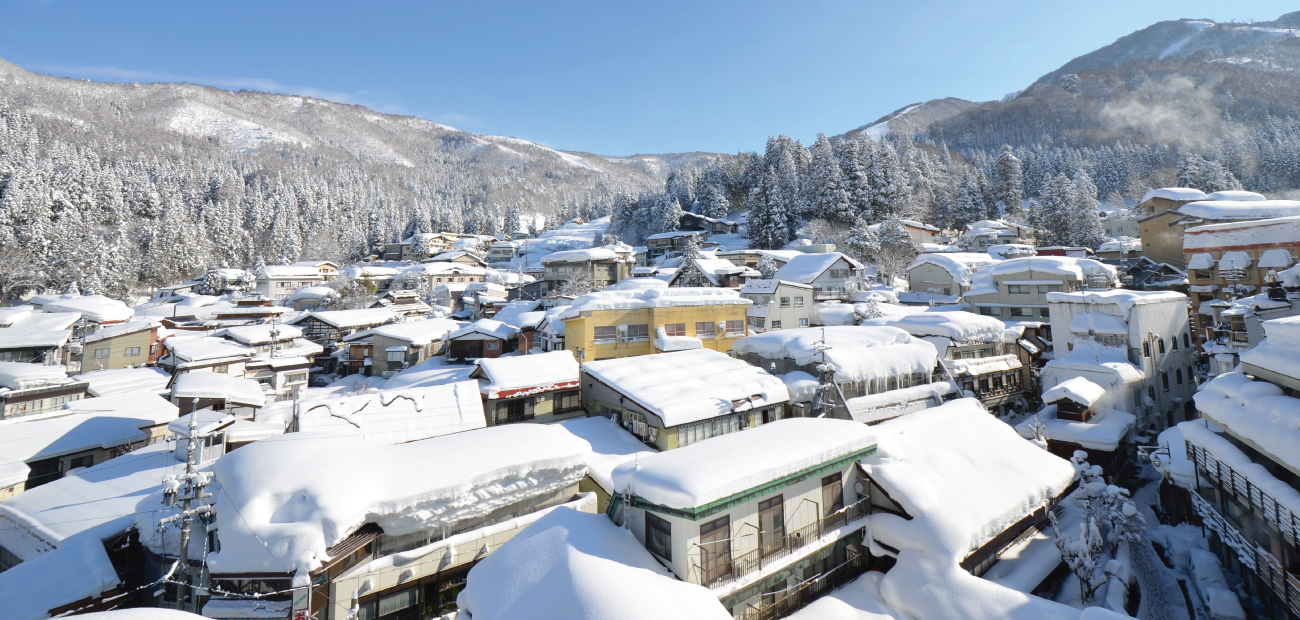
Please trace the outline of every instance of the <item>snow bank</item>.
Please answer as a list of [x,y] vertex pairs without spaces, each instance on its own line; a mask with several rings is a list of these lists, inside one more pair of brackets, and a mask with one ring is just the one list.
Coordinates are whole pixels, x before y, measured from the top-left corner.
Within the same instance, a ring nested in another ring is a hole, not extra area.
[[[367,392],[363,394],[309,396],[296,403],[300,431],[336,435],[348,435],[369,441],[384,443],[402,443],[486,427],[478,383],[473,380],[442,385]],[[286,426],[293,418],[294,402],[282,401],[260,410],[255,418],[259,422],[277,422]]]
[[5,361],[0,361],[0,387],[7,388],[11,390],[24,390],[65,384],[71,382],[67,376],[65,367],[61,365],[50,365]]
[[545,425],[513,424],[395,445],[364,441],[360,438],[311,433],[283,435],[252,443],[217,460],[212,469],[223,490],[217,500],[222,549],[209,555],[209,567],[215,573],[276,572],[295,569],[301,577],[327,559],[325,550],[370,521],[380,526],[386,534],[400,535],[479,519],[517,502],[558,492],[577,483],[585,474],[589,445],[561,429]]
[[969,286],[971,282],[970,277],[977,269],[997,262],[1000,258],[987,253],[962,253],[929,253],[919,255],[906,270],[910,271],[923,264],[931,264],[945,270],[959,286]]
[[465,589],[458,595],[457,604],[466,620],[501,620],[526,617],[535,620],[662,620],[668,618],[684,620],[729,620],[731,615],[706,588],[677,580],[651,556],[630,533],[612,524],[606,517],[559,508],[536,521],[475,566],[469,574]]
[[1174,188],[1163,188],[1150,190],[1141,199],[1140,203],[1144,203],[1153,198],[1159,198],[1172,201],[1184,201],[1203,200],[1207,199],[1207,195],[1199,189],[1176,187]]
[[476,364],[487,379],[480,379],[480,390],[486,398],[512,397],[571,388],[577,390],[580,371],[579,366],[571,351],[561,350],[537,354],[489,359],[480,359]]
[[178,402],[187,399],[211,399],[226,400],[234,404],[262,407],[267,401],[260,385],[257,381],[215,372],[188,372],[176,376],[172,386],[171,397]]
[[1105,394],[1105,389],[1083,377],[1078,377],[1061,382],[1042,394],[1042,402],[1047,403],[1054,403],[1063,399],[1068,399],[1087,408],[1096,404]]
[[929,519],[939,512],[947,523],[942,533],[944,548],[956,553],[955,560],[960,560],[1026,516],[1051,501],[1069,486],[1076,472],[1072,464],[1025,441],[1012,428],[987,413],[976,399],[963,398],[923,411],[896,418],[872,427],[879,435],[879,452],[861,461],[865,470],[909,515]]
[[912,620],[912,616],[890,606],[881,600],[880,591],[880,583],[885,573],[873,571],[861,576],[815,601],[806,607],[789,616],[789,620]]
[[[66,546],[37,558],[22,563],[0,574],[0,608],[4,609],[4,616],[10,620],[33,620],[49,618],[49,610],[92,597],[96,597],[118,586],[121,582],[106,552],[102,541],[93,536],[84,536]],[[179,618],[169,620],[198,619],[191,614],[185,614]],[[116,619],[126,620],[132,616],[118,613]],[[84,617],[105,616],[102,620],[111,620],[104,614],[90,614]]]
[[[1110,409],[1099,410],[1087,423],[1058,419],[1056,405],[1048,405],[1038,412],[1037,417],[1047,427],[1041,431],[1045,439],[1080,444],[1085,450],[1114,451],[1134,426],[1136,418],[1131,413]],[[1033,439],[1032,417],[1015,426],[1016,430],[1025,439]]]
[[154,367],[143,367],[94,371],[77,375],[77,379],[89,383],[88,391],[91,395],[100,397],[124,393],[141,392],[161,393],[167,389],[167,384],[172,376],[164,370]]
[[788,392],[781,380],[761,369],[711,349],[692,350],[589,362],[583,366],[583,373],[604,383],[660,418],[667,428],[737,411],[746,411],[788,401]]
[[[1221,374],[1203,385],[1194,398],[1198,410],[1204,417],[1250,443],[1263,452],[1295,469],[1300,469],[1300,399],[1286,396],[1278,386],[1262,381],[1252,381],[1250,377],[1239,372]],[[1251,351],[1241,354],[1244,360]]]
[[679,509],[692,509],[817,465],[869,449],[877,442],[871,428],[851,421],[822,418],[788,418],[742,432],[723,435],[673,450],[650,455],[620,466],[612,472],[615,490],[629,489],[636,495],[652,503]]
[[589,444],[591,452],[588,456],[588,475],[610,495],[616,492],[613,481],[613,471],[622,464],[635,461],[658,452],[616,424],[611,419],[599,416],[572,419],[556,424],[560,427]]

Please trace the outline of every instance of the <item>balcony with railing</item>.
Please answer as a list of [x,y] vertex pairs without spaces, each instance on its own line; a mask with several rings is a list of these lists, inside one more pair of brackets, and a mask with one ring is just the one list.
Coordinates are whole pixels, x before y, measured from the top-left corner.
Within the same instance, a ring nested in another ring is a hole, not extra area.
[[869,498],[864,498],[798,529],[787,532],[783,535],[761,540],[752,551],[736,555],[731,554],[731,540],[716,542],[704,542],[695,546],[696,553],[692,554],[687,581],[710,588],[720,587],[759,571],[818,541],[826,534],[860,519],[869,514],[870,504]]

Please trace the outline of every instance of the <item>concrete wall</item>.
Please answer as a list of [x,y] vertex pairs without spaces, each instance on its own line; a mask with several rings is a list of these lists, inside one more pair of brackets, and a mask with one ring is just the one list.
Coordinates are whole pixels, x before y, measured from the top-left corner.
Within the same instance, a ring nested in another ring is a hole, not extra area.
[[[743,331],[733,337],[728,337],[716,327],[718,322],[732,320],[745,324],[748,305],[742,304],[682,306],[623,310],[602,310],[589,313],[565,321],[565,348],[573,352],[580,362],[626,357],[657,353],[653,341],[657,328],[667,324],[684,323],[686,336],[698,337],[696,331],[696,322],[711,322],[717,335],[713,338],[701,338],[704,348],[725,352],[731,351],[735,341],[746,335]],[[634,342],[610,342],[594,343],[595,326],[616,326],[621,324],[648,324],[648,338]],[[584,355],[578,358],[578,349],[583,349]]]

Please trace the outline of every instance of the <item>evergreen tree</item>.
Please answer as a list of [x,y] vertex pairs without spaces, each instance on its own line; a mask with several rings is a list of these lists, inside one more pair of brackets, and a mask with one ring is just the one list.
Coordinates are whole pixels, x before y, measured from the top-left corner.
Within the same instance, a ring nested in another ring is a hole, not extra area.
[[1075,213],[1075,189],[1073,183],[1062,172],[1046,183],[1040,192],[1040,201],[1036,223],[1039,227],[1039,244],[1049,246],[1070,245],[1073,237],[1073,223],[1069,220]]
[[881,249],[881,242],[875,231],[868,225],[865,219],[859,218],[854,224],[844,245],[844,253],[854,259],[865,264],[870,264],[879,257]]
[[221,274],[219,267],[214,264],[210,264],[206,271],[200,287],[204,295],[220,295],[224,291],[225,285],[225,279]]
[[705,287],[713,285],[701,270],[697,262],[701,258],[699,241],[698,236],[693,235],[687,238],[686,246],[683,250],[677,273],[674,275],[673,282],[674,286],[689,287]]
[[762,254],[755,268],[759,272],[762,279],[770,279],[774,277],[779,268],[774,258],[767,254]]
[[781,208],[781,193],[776,171],[773,167],[769,167],[763,176],[759,186],[750,192],[747,202],[749,209],[747,229],[751,244],[757,247],[767,249],[775,249],[783,247],[789,240],[784,214]]
[[677,197],[672,194],[663,194],[656,202],[650,220],[650,232],[654,234],[679,230],[682,209]]
[[817,140],[811,148],[811,159],[808,176],[803,185],[804,214],[810,217],[826,218],[845,223],[853,222],[854,214],[849,194],[843,184],[841,170],[830,143],[824,134],[819,134]]
[[513,234],[521,229],[521,225],[518,208],[519,202],[510,204],[506,207],[504,215],[504,232],[508,234]]
[[909,232],[898,219],[889,219],[882,223],[876,231],[879,240],[880,248],[875,257],[874,264],[888,286],[892,286],[894,278],[900,277],[917,256],[918,251]]
[[704,173],[696,191],[697,213],[706,217],[719,218],[724,218],[730,213],[731,207],[724,185],[721,171],[715,166],[710,166]]

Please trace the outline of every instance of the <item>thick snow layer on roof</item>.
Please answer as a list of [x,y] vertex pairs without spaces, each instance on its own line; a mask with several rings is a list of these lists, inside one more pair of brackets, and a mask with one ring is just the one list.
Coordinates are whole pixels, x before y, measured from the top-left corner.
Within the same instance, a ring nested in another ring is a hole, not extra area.
[[944,363],[954,376],[976,376],[996,372],[1004,372],[1024,367],[1016,354],[1005,354],[979,358],[967,359],[945,360]]
[[880,583],[884,573],[876,571],[871,571],[818,599],[806,607],[787,617],[791,620],[913,620],[911,616],[881,601]]
[[614,470],[613,479],[616,491],[630,489],[636,495],[652,503],[679,509],[696,508],[809,468],[867,449],[876,443],[872,428],[855,422],[825,418],[788,418],[736,433],[731,433],[669,451],[640,458],[634,463],[625,463]]
[[[85,536],[64,547],[38,558],[24,562],[13,568],[0,574],[0,605],[7,620],[35,620],[49,618],[49,610],[103,594],[119,585],[120,579],[105,550],[103,542],[94,536]],[[128,620],[131,616],[119,613],[118,618],[105,617],[100,620]],[[199,619],[190,613],[173,620]],[[85,617],[98,616],[102,614],[90,614]]]
[[1058,368],[1064,370],[1083,368],[1106,368],[1116,375],[1118,383],[1112,386],[1102,386],[1111,389],[1127,389],[1127,384],[1141,382],[1144,377],[1143,372],[1127,360],[1127,351],[1122,347],[1107,346],[1090,339],[1077,339],[1073,350],[1048,362],[1044,370]]
[[1244,269],[1250,266],[1253,261],[1249,254],[1243,251],[1229,251],[1223,253],[1218,262],[1219,270],[1226,270],[1235,268]]
[[1262,201],[1268,199],[1263,195],[1255,192],[1240,190],[1224,190],[1207,194],[1207,199],[1214,201]]
[[961,286],[970,286],[970,275],[980,267],[998,262],[999,259],[987,253],[928,253],[919,255],[908,268],[908,272],[922,264],[932,264],[945,270],[953,279],[955,283]]
[[5,488],[27,480],[30,473],[30,467],[21,459],[4,457],[0,457],[0,488]]
[[758,368],[709,348],[684,351],[589,362],[583,366],[583,373],[604,383],[660,418],[666,427],[672,427],[721,415],[786,402],[789,393],[780,379]]
[[1066,257],[1068,256],[1035,256],[1004,260],[997,262],[983,270],[995,277],[1003,277],[1020,274],[1027,274],[1025,279],[1034,279],[1034,275],[1066,276],[1074,280],[1085,280],[1088,276],[1099,275],[1103,276],[1113,283],[1118,283],[1116,268],[1093,259]]
[[588,444],[557,427],[534,424],[511,424],[393,445],[366,441],[361,438],[313,433],[294,433],[257,441],[218,459],[212,468],[222,490],[217,500],[219,507],[217,520],[222,539],[221,550],[208,556],[212,573],[277,572],[296,571],[303,575],[329,557],[324,552],[366,523],[374,523],[393,536],[468,523],[514,503],[555,493],[576,484],[585,475]]
[[28,389],[65,384],[69,382],[64,366],[5,361],[0,361],[0,387],[16,390]]
[[445,357],[439,356],[427,359],[423,362],[402,371],[387,380],[382,387],[389,390],[439,385],[467,380],[475,367],[470,365],[454,364],[447,364]]
[[816,377],[803,371],[795,371],[779,376],[785,384],[790,395],[789,403],[805,403],[814,401],[820,385]]
[[[65,410],[45,415],[31,416],[0,422],[0,459],[14,459],[24,461],[41,460],[88,450],[113,448],[145,439],[146,435],[140,429],[165,423],[176,417],[176,407],[154,395],[129,394],[122,397],[106,397],[106,399],[133,398],[140,404],[133,408],[124,403],[94,403],[85,410]],[[98,411],[95,406],[112,407]],[[95,402],[102,399],[88,399]]]
[[1093,333],[1115,335],[1128,335],[1129,327],[1124,317],[1098,312],[1079,312],[1072,315],[1070,327],[1071,333],[1086,335]]
[[[1086,422],[1058,419],[1056,405],[1048,405],[1038,412],[1037,417],[1047,427],[1042,430],[1043,436],[1050,441],[1060,441],[1078,444],[1087,450],[1115,451],[1135,423],[1135,415],[1130,413],[1111,409],[1101,409]],[[1016,430],[1023,438],[1033,439],[1032,417],[1016,425]]]
[[177,416],[177,406],[153,391],[133,391],[83,399],[66,403],[64,411],[75,413],[93,413],[103,416],[111,416],[131,418],[156,424],[167,422]]
[[322,300],[327,299],[334,295],[336,291],[329,287],[319,286],[300,287],[289,296],[288,301],[291,302],[302,300]]
[[187,372],[176,377],[173,383],[171,395],[175,399],[225,399],[236,404],[259,407],[265,404],[266,399],[259,383],[253,380],[214,372]]
[[1053,403],[1063,399],[1067,399],[1084,406],[1085,408],[1094,406],[1105,394],[1105,389],[1083,377],[1078,377],[1064,381],[1041,394],[1044,403]]
[[880,324],[901,328],[916,337],[934,336],[947,338],[957,343],[980,342],[1002,342],[1006,326],[1002,321],[994,317],[980,315],[964,311],[948,311],[924,312],[879,320]]
[[1212,422],[1223,427],[1233,434],[1248,441],[1265,453],[1286,464],[1294,470],[1300,470],[1300,399],[1284,395],[1281,388],[1263,381],[1251,381],[1249,376],[1236,372],[1219,375],[1204,385],[1194,398],[1198,411]]
[[821,361],[821,354],[814,345],[823,338],[831,350],[882,347],[888,347],[910,344],[919,341],[902,329],[894,327],[870,326],[829,326],[822,328],[803,328],[780,330],[746,337],[735,342],[732,347],[739,354],[755,354],[768,359],[790,358],[799,366]]
[[8,326],[13,323],[33,314],[35,310],[35,306],[31,305],[17,305],[8,307],[0,307],[0,327]]
[[345,279],[391,279],[396,277],[399,271],[395,268],[371,265],[354,265],[338,270],[339,277]]
[[960,552],[962,558],[1066,490],[1076,473],[1071,463],[1049,453],[1024,440],[1011,427],[988,414],[976,399],[963,398],[929,409],[893,419],[872,427],[879,437],[879,452],[861,461],[865,470],[911,517],[926,517],[929,510],[942,510],[949,523],[945,547]]
[[442,261],[438,262],[419,263],[403,269],[397,279],[405,279],[409,273],[415,277],[439,276],[451,274],[458,275],[484,275],[489,271],[482,267],[460,263]]
[[560,350],[538,354],[478,360],[477,365],[486,378],[479,381],[481,393],[488,398],[523,396],[560,389],[577,389],[580,371],[579,366],[571,351]]
[[1266,336],[1256,347],[1240,354],[1241,361],[1245,363],[1291,377],[1300,378],[1300,357],[1297,353],[1300,349],[1300,317],[1286,317],[1262,322],[1261,324]]
[[451,339],[480,339],[487,337],[505,340],[513,338],[518,334],[518,330],[499,321],[484,318],[449,333],[447,337]]
[[260,278],[307,278],[305,279],[318,278],[321,276],[319,269],[313,266],[297,265],[266,265],[259,270],[256,275]]
[[338,329],[345,329],[375,326],[390,323],[396,320],[397,316],[393,311],[387,308],[366,308],[364,309],[342,310],[311,312],[298,318],[293,322],[298,323],[312,317]]
[[[1261,268],[1272,269],[1286,269],[1296,261],[1289,250],[1273,248],[1275,249],[1264,250],[1257,265]],[[1296,240],[1300,243],[1300,238]]]
[[1208,253],[1194,253],[1188,261],[1187,266],[1188,270],[1199,270],[1212,268],[1214,261],[1212,254]]
[[390,324],[372,328],[344,338],[346,342],[373,335],[379,335],[398,340],[406,341],[417,346],[424,346],[436,341],[440,341],[448,334],[463,328],[466,324],[460,321],[442,318],[428,318],[420,320],[415,320]]
[[234,327],[224,329],[219,334],[246,345],[263,345],[271,343],[272,341],[281,342],[302,337],[302,329],[291,325],[281,325],[259,324]]
[[1151,457],[1153,466],[1163,474],[1168,474],[1171,480],[1180,487],[1195,492],[1197,485],[1197,476],[1194,463],[1188,459],[1185,440],[1181,428],[1181,424],[1203,424],[1201,420],[1181,423],[1166,429],[1157,436],[1157,443],[1166,450],[1152,453]]
[[[476,381],[461,381],[437,386],[371,391],[363,394],[310,396],[300,399],[297,406],[300,431],[356,436],[366,440],[385,443],[401,443],[486,427],[478,385]],[[286,426],[292,420],[294,407],[291,401],[281,401],[259,411],[255,419],[260,422],[276,422]]]
[[590,248],[555,252],[544,256],[541,260],[542,264],[574,263],[613,260],[617,258],[617,254],[612,248],[606,247]]
[[703,348],[703,343],[699,338],[688,336],[668,336],[665,327],[659,326],[656,330],[656,334],[653,343],[657,351],[664,352],[670,352],[683,351]]
[[1137,238],[1127,237],[1119,237],[1103,242],[1098,248],[1097,252],[1122,252],[1124,251],[1135,252],[1141,249],[1141,240]]
[[924,409],[930,405],[939,403],[946,395],[958,392],[958,387],[954,382],[940,381],[932,383],[912,386],[848,399],[845,404],[850,416],[855,422],[869,424],[896,417]]
[[1186,228],[1183,238],[1183,248],[1185,252],[1199,250],[1213,251],[1234,248],[1251,249],[1270,245],[1287,246],[1300,243],[1300,216],[1222,223]]
[[1257,220],[1295,216],[1300,215],[1300,201],[1286,200],[1242,201],[1216,201],[1191,202],[1180,206],[1176,211],[1181,214],[1192,217],[1211,220]]
[[533,523],[476,565],[470,572],[465,589],[457,596],[458,607],[467,620],[502,620],[524,618],[535,620],[667,620],[728,620],[732,615],[703,587],[678,580],[655,560],[631,533],[613,524],[608,518],[560,507]]
[[[201,610],[204,618],[210,618],[222,620],[282,620],[290,615],[292,601],[288,600],[281,601],[262,599],[226,599],[213,597],[206,602]],[[188,615],[191,619],[195,617]]]
[[65,345],[71,336],[71,330],[65,329],[35,329],[24,326],[15,326],[6,328],[0,328],[0,349],[8,350],[32,348],[56,348]]
[[496,320],[507,324],[518,329],[524,327],[525,323],[520,320],[521,315],[529,314],[540,310],[540,301],[536,300],[518,300],[516,301],[511,301],[499,309],[493,317]]
[[1170,291],[1138,291],[1123,289],[1113,289],[1102,291],[1051,292],[1046,295],[1049,302],[1091,304],[1114,304],[1119,306],[1125,316],[1136,305],[1160,303],[1176,303],[1183,304],[1187,303],[1188,298],[1181,293]]
[[[587,294],[577,298],[558,315],[560,319],[574,318],[582,313],[603,310],[712,305],[752,305],[752,301],[741,297],[737,291],[728,288],[694,287],[660,288],[662,287],[629,289],[621,288]],[[637,282],[647,279],[641,278],[624,282]]]
[[590,444],[591,452],[588,457],[588,475],[607,492],[611,494],[616,492],[613,481],[613,471],[623,463],[636,461],[659,451],[642,442],[608,418],[597,416],[569,420],[555,424]]
[[1145,202],[1153,198],[1160,198],[1172,201],[1182,201],[1205,200],[1208,196],[1200,190],[1191,188],[1174,187],[1176,188],[1161,188],[1148,191],[1142,198],[1140,202]]
[[92,529],[106,536],[121,532],[134,524],[136,511],[162,510],[162,504],[149,501],[151,495],[161,488],[163,478],[179,464],[167,443],[157,443],[26,491],[0,503],[0,544],[25,561],[46,553],[73,536]]
[[85,296],[62,296],[43,305],[42,309],[47,313],[60,312],[72,312],[79,313],[87,320],[98,323],[127,321],[134,315],[134,311],[123,302],[100,295],[87,295]]
[[254,355],[255,351],[248,347],[224,338],[203,336],[197,337],[188,337],[177,335],[163,341],[164,347],[168,349],[173,357],[186,362],[199,362],[212,360],[248,358]]
[[790,258],[788,262],[779,269],[774,276],[777,279],[807,284],[811,283],[834,264],[838,260],[842,259],[855,269],[862,269],[862,265],[856,261],[838,252],[828,252],[830,253],[802,254]]

